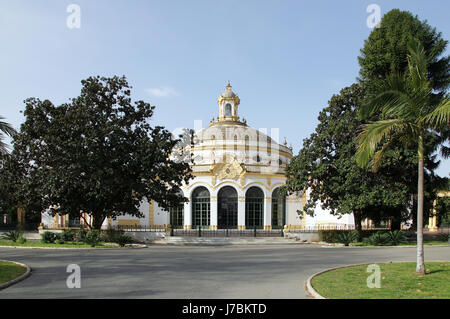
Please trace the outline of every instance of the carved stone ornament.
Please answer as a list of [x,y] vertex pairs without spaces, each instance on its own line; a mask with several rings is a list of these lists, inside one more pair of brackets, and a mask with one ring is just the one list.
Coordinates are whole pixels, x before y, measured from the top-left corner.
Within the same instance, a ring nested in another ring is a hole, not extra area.
[[218,179],[220,180],[229,179],[236,180],[240,178],[244,173],[245,175],[245,170],[240,164],[235,157],[230,163],[219,163],[215,164],[212,170],[213,175]]

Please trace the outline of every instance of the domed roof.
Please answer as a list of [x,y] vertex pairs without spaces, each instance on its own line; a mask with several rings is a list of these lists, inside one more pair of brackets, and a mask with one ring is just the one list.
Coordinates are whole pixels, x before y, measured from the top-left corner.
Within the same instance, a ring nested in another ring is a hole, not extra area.
[[230,89],[232,88],[230,84],[230,82],[229,81],[227,87],[226,85],[226,89],[221,95],[221,97],[226,98],[233,98],[238,96]]
[[201,130],[195,133],[196,138],[195,147],[191,149],[194,161],[194,171],[201,171],[204,169],[208,169],[208,165],[213,165],[217,163],[228,163],[235,160],[242,165],[249,171],[259,172],[266,171],[274,172],[284,168],[292,157],[292,150],[285,146],[281,145],[267,134],[239,122],[233,123],[226,123],[216,122]]
[[[237,165],[247,172],[263,174],[284,174],[284,169],[292,157],[292,148],[288,148],[285,143],[281,145],[277,142],[278,136],[273,135],[278,133],[278,130],[271,129],[272,138],[266,134],[266,130],[260,131],[248,126],[245,118],[240,122],[237,112],[237,107],[240,102],[239,98],[231,89],[230,83],[227,84],[226,91],[219,96],[218,101],[220,113],[216,123],[213,119],[208,127],[195,132],[194,145],[183,144],[179,152],[184,158],[193,159],[193,171],[207,174],[211,173],[214,168],[222,165]],[[232,108],[231,113],[224,112],[228,102]]]

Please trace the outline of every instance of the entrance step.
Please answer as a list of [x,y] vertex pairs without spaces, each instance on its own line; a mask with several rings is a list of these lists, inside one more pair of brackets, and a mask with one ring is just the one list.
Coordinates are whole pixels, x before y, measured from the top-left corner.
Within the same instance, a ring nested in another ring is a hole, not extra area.
[[234,245],[253,245],[284,244],[298,244],[303,242],[294,239],[273,237],[261,238],[240,238],[218,237],[190,237],[174,236],[170,236],[163,239],[159,239],[152,242],[153,244],[172,245],[209,245],[213,246]]

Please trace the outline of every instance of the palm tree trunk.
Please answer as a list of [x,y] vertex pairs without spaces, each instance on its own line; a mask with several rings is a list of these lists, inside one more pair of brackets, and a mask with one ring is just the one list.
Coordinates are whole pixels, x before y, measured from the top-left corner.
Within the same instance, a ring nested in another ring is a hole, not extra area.
[[418,274],[425,275],[424,255],[423,242],[423,208],[424,194],[423,190],[424,178],[424,165],[423,142],[423,138],[422,133],[419,137],[418,153],[419,157],[418,174],[418,191],[417,224],[417,258],[416,273]]

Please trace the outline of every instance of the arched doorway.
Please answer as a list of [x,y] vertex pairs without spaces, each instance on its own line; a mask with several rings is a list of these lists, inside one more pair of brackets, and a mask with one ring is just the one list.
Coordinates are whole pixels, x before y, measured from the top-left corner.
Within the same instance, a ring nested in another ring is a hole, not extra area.
[[[184,202],[181,202],[177,205],[176,205],[169,207],[169,212],[170,222],[169,222],[172,228],[183,228],[184,224]],[[181,191],[177,194],[181,197],[184,197],[183,191],[182,193]]]
[[283,228],[286,222],[286,198],[280,194],[279,188],[277,188],[273,191],[272,196],[272,228]]
[[233,187],[229,186],[224,186],[226,187],[221,188],[218,194],[218,228],[233,228],[237,227],[238,213],[238,196],[237,192]]
[[184,203],[182,202],[175,206],[173,206],[169,208],[170,218],[170,224],[172,228],[183,228],[184,222]]
[[253,228],[263,228],[264,218],[264,193],[260,188],[256,187],[251,187],[247,190],[245,199],[246,219],[246,228],[252,229]]
[[197,228],[200,226],[203,228],[207,228],[210,224],[210,193],[206,187],[200,186],[195,189],[192,194],[192,223],[193,227]]

